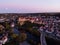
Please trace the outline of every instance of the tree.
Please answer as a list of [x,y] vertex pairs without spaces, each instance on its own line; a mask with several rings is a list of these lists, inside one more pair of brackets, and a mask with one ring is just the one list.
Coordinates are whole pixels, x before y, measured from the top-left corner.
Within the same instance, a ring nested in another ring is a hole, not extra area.
[[22,42],[26,40],[27,36],[27,34],[25,33],[20,33],[20,34],[16,39],[17,41],[21,43]]

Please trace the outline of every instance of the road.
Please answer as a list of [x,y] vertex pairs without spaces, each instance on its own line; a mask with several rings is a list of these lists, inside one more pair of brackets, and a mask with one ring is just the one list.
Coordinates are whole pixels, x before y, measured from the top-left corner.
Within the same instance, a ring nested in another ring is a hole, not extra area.
[[41,32],[40,41],[41,41],[41,45],[47,45],[45,38],[44,32]]

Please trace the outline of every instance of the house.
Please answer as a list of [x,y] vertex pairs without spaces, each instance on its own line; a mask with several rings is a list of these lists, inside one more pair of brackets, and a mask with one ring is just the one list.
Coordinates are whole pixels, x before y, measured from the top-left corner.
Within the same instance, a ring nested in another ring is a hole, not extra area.
[[4,36],[0,41],[0,45],[1,45],[6,43],[8,39],[7,36]]

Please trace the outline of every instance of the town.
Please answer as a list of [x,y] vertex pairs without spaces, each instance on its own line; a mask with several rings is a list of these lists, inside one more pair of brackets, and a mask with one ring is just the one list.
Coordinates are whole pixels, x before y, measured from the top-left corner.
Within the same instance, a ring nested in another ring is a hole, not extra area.
[[[7,13],[3,14],[0,14],[0,45],[24,45],[26,42],[26,45],[43,45],[43,44],[48,45],[47,41],[43,38],[42,37],[41,35],[42,35],[43,33],[44,37],[49,38],[51,38],[55,40],[60,40],[60,18],[59,13],[33,13],[29,14],[31,13],[26,14],[25,12],[25,14],[21,14],[15,13],[16,14],[12,13]],[[41,40],[43,39],[44,41]],[[44,43],[42,43],[42,42],[43,42]]]

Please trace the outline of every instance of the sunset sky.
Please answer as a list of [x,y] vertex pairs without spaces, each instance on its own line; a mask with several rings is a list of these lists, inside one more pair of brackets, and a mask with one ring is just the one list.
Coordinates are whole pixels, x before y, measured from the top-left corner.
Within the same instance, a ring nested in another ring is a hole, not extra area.
[[0,13],[36,13],[39,12],[37,13],[44,12],[60,12],[60,0],[0,0]]

